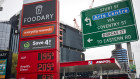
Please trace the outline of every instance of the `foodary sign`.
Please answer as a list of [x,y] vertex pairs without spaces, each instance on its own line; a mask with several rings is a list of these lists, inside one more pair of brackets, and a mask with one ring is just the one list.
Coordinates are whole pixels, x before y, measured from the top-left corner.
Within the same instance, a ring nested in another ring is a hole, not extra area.
[[88,10],[83,11],[81,12],[82,18],[82,24],[83,38],[84,46],[85,48],[101,46],[113,44],[125,42],[129,42],[138,40],[138,36],[137,31],[135,19],[133,15],[134,15],[133,9],[131,5],[132,4],[130,0],[125,0],[121,1],[111,4],[95,8]]
[[25,4],[23,7],[23,11],[22,16],[23,14],[22,19],[22,24],[23,26],[26,25],[39,23],[48,22],[57,21],[57,17],[56,12],[57,8],[56,10],[56,0],[51,0],[49,1],[38,3]]

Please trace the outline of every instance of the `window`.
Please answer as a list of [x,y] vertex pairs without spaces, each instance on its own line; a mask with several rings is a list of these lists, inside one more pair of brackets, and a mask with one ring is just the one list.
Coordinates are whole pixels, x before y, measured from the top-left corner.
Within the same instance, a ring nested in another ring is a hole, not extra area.
[[10,24],[4,23],[0,23],[0,50],[7,50],[9,48],[9,44],[10,32],[11,28]]
[[0,33],[2,31],[3,27],[3,26],[0,22]]

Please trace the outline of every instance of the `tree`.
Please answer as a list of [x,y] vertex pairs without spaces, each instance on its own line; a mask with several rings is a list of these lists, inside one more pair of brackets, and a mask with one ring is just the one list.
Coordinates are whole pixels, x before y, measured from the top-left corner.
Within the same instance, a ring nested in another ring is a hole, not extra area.
[[17,53],[13,53],[12,59],[12,63],[11,74],[12,77],[16,77],[17,72],[16,67],[17,67],[18,55]]

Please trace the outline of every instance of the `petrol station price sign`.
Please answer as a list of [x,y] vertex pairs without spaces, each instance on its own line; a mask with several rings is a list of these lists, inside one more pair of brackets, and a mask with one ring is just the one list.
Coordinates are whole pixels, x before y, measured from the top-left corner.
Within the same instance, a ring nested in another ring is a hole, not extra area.
[[58,0],[47,0],[45,1],[40,1],[27,4],[24,4],[23,6],[21,20],[21,28],[20,32],[21,32],[20,36],[19,53],[18,59],[17,74],[17,79],[58,79],[60,74],[59,68],[60,62],[58,61],[59,59],[59,49],[58,30],[59,17],[58,16],[59,9],[58,4]]
[[133,10],[132,3],[130,0],[124,0],[122,1],[116,2],[111,4],[95,8],[87,10],[85,10],[81,12],[82,18],[82,22],[83,40],[84,46],[85,48],[94,47],[103,46],[113,44],[127,42],[135,41],[138,40],[138,36],[136,24]]

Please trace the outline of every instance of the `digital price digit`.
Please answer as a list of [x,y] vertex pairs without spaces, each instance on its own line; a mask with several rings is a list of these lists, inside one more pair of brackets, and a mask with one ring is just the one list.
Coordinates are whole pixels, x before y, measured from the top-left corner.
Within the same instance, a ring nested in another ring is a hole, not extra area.
[[53,71],[54,69],[54,63],[39,63],[38,66],[38,71]]
[[39,75],[38,74],[37,79],[54,79],[54,75],[52,74],[46,74],[44,75]]
[[50,60],[54,59],[54,52],[48,52],[44,53],[38,53],[38,60]]

